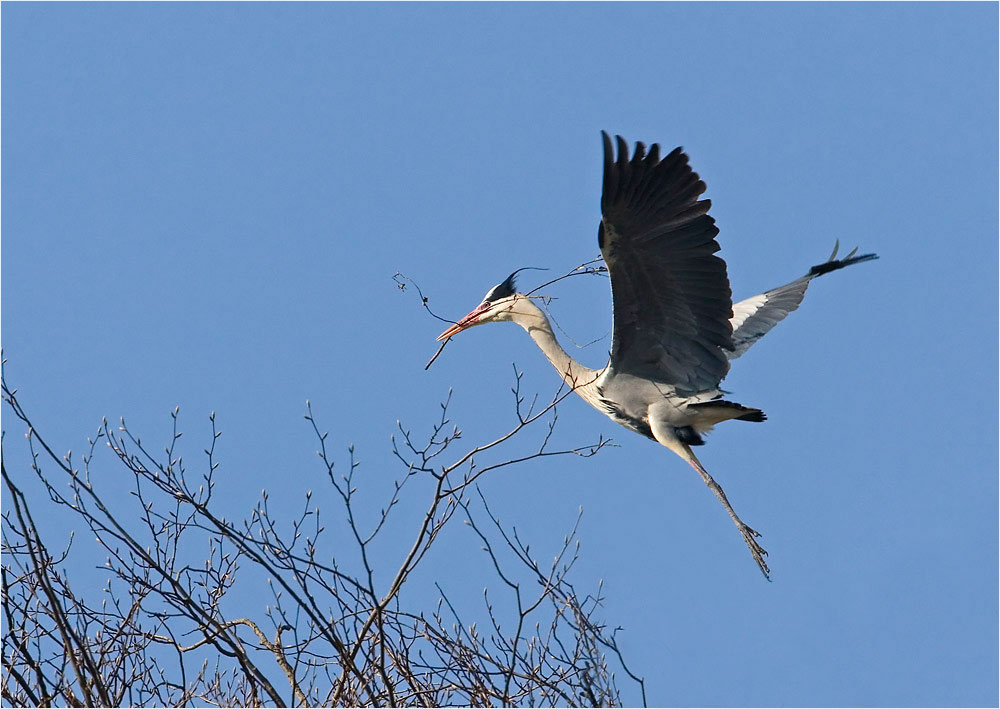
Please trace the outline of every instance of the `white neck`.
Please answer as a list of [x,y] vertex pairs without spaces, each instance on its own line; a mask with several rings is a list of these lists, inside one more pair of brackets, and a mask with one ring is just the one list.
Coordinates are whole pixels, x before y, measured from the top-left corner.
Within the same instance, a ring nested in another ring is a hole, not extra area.
[[510,308],[510,319],[522,327],[529,335],[566,383],[592,405],[595,405],[598,398],[595,383],[601,372],[584,366],[574,360],[558,343],[550,323],[544,312],[525,297],[518,297]]

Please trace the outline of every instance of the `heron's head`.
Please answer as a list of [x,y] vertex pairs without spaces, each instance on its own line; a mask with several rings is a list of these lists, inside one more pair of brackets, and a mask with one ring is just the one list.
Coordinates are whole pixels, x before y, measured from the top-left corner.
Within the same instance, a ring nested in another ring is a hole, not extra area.
[[516,301],[525,297],[516,292],[515,276],[519,271],[515,271],[502,282],[489,290],[477,307],[442,333],[436,340],[440,341],[449,338],[458,333],[474,326],[491,322],[498,322],[511,320]]

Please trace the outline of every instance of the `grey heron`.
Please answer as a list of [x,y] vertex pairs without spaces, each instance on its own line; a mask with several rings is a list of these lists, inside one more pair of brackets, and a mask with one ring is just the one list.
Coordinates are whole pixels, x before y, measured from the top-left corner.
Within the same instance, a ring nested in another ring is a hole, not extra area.
[[527,296],[517,292],[514,273],[487,292],[481,304],[438,336],[440,342],[474,326],[495,322],[513,321],[526,331],[567,384],[589,404],[622,426],[656,441],[689,463],[721,502],[741,534],[761,571],[769,578],[766,552],[756,540],[760,535],[738,517],[721,486],[709,474],[691,448],[705,443],[701,436],[725,420],[760,422],[767,418],[761,410],[727,400],[719,387],[732,362],[798,306],[813,278],[878,256],[874,254],[855,255],[857,249],[837,260],[837,246],[828,260],[787,284],[733,304],[726,264],[719,256],[716,221],[708,214],[711,200],[698,200],[707,187],[689,165],[688,156],[679,147],[661,159],[659,146],[637,143],[630,158],[627,141],[616,135],[617,157],[610,136],[602,131],[604,152],[603,185],[598,243],[610,277],[613,302],[613,332],[609,363],[600,370],[578,364],[560,345],[544,312]]

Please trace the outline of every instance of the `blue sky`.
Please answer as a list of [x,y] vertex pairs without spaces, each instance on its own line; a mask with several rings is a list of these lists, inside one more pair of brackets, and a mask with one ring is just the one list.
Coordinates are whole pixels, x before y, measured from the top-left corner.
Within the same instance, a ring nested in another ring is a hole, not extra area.
[[[391,280],[397,270],[418,281],[438,313],[457,319],[513,269],[530,264],[562,272],[597,255],[601,128],[634,140],[684,146],[707,185],[737,299],[789,281],[826,257],[836,239],[882,257],[814,283],[803,306],[737,363],[724,385],[735,400],[768,412],[765,425],[721,425],[699,455],[769,551],[774,583],[764,581],[720,506],[683,461],[572,400],[561,407],[558,440],[568,446],[611,435],[620,445],[590,459],[550,459],[492,473],[483,485],[495,509],[540,549],[555,549],[583,506],[577,588],[605,587],[604,611],[655,705],[997,705],[997,4],[840,4],[6,4],[2,7],[2,337],[7,376],[38,426],[59,449],[81,450],[103,417],[124,416],[143,438],[168,440],[171,410],[178,404],[194,457],[209,437],[207,415],[215,410],[221,431],[219,484],[237,514],[266,486],[297,509],[302,491],[322,486],[314,440],[301,416],[307,397],[338,451],[354,443],[373,488],[397,474],[388,446],[397,418],[421,431],[453,386],[452,415],[469,442],[490,439],[511,425],[511,362],[524,370],[524,387],[550,396],[557,379],[529,339],[513,324],[479,328],[456,338],[427,373],[423,369],[442,327]],[[552,313],[577,343],[605,338],[573,353],[587,365],[602,366],[609,346],[610,294],[605,280],[580,277],[554,287]],[[432,595],[435,578],[473,615],[490,576],[472,534],[458,524],[415,585]],[[24,456],[5,411],[9,461]],[[378,569],[387,575],[399,561],[388,550]],[[527,271],[521,281],[532,287],[550,275]]]

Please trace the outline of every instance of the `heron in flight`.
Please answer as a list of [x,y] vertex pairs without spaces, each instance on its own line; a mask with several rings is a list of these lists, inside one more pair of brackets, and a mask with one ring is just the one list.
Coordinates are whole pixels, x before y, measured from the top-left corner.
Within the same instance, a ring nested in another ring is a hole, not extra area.
[[661,159],[659,146],[638,142],[630,158],[627,141],[616,135],[617,155],[609,135],[602,131],[604,151],[603,188],[598,243],[610,277],[613,301],[613,336],[609,363],[602,369],[590,369],[575,361],[558,343],[548,318],[531,298],[516,291],[515,273],[487,292],[481,304],[438,336],[439,342],[480,324],[511,321],[524,328],[566,383],[589,404],[623,426],[665,446],[689,463],[721,502],[741,534],[761,571],[769,578],[766,553],[757,540],[760,535],[738,517],[720,485],[709,474],[692,450],[715,425],[728,420],[763,422],[763,411],[727,400],[719,386],[735,359],[799,306],[813,278],[878,256],[874,254],[855,256],[857,249],[837,260],[837,246],[830,258],[790,283],[733,304],[725,261],[715,255],[719,248],[716,222],[709,214],[710,200],[698,200],[707,187],[689,165],[688,157],[679,147]]

